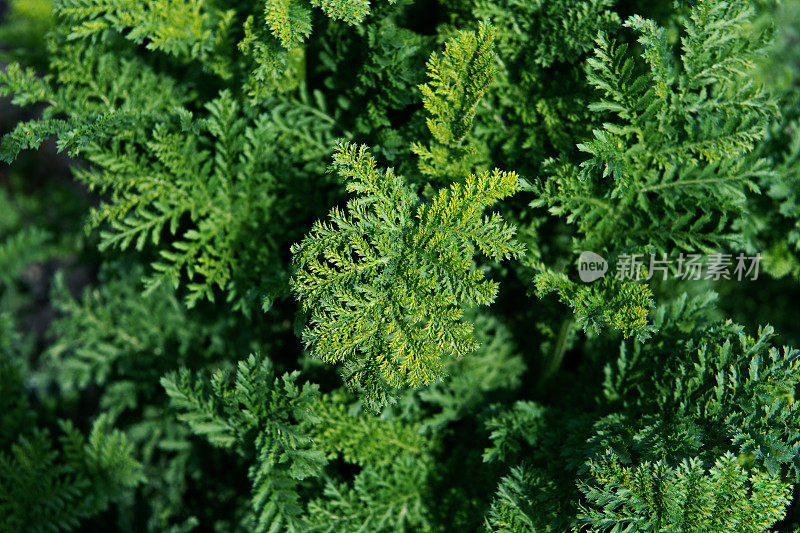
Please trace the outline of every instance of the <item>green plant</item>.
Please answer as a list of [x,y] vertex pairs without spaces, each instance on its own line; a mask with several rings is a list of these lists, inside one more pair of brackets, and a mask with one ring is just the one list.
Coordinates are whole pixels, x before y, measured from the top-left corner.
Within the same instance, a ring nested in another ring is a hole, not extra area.
[[[157,0],[14,0],[0,31],[0,199],[0,528],[4,531],[221,531],[408,532],[795,531],[800,527],[800,442],[798,288],[800,268],[797,186],[799,118],[796,3],[767,0],[628,1],[600,0]],[[684,276],[685,256],[706,254],[702,277]],[[736,257],[756,258],[746,278],[737,280]]]

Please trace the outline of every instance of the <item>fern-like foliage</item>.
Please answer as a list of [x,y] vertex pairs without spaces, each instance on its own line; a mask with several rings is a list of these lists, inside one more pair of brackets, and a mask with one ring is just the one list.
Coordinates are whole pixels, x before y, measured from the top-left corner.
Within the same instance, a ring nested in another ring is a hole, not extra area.
[[[796,5],[768,0],[155,0],[11,0],[0,12],[0,153],[0,223],[0,530],[5,530],[390,532],[487,531],[792,531],[800,529],[800,501],[791,494],[800,483],[800,354],[790,347],[798,337],[794,300],[800,241],[797,172],[800,159]],[[765,258],[759,281],[652,279],[632,264],[629,279],[619,279],[623,257],[740,252]],[[590,250],[609,261],[605,278],[588,283],[574,274],[575,257]],[[234,362],[228,354],[271,353]]]
[[[233,325],[222,320],[207,324],[199,316],[189,314],[173,290],[164,286],[143,297],[141,291],[142,267],[127,271],[118,264],[100,272],[99,287],[88,287],[80,299],[72,298],[62,272],[54,277],[51,295],[54,307],[62,315],[50,326],[50,333],[57,338],[47,349],[48,373],[66,394],[96,386],[106,387],[101,399],[103,404],[119,408],[137,405],[137,395],[152,395],[158,392],[157,379],[178,360],[191,357],[195,365],[200,366],[210,357],[219,356],[231,348],[232,337],[223,342],[224,331]],[[193,352],[202,346],[206,349],[203,357],[195,356]]]
[[612,453],[591,464],[592,482],[580,484],[585,495],[589,505],[582,509],[579,519],[585,530],[593,532],[618,531],[643,532],[678,531],[689,533],[713,532],[726,533],[758,533],[769,531],[784,515],[792,493],[791,485],[783,483],[778,477],[762,472],[747,472],[732,454],[726,454],[717,459],[709,470],[697,459],[686,460],[676,467],[671,467],[665,462],[645,463],[632,467],[623,467]]
[[600,31],[613,32],[619,26],[619,17],[613,9],[614,0],[551,0],[547,2],[532,2],[524,0],[472,0],[466,3],[470,8],[470,16],[463,23],[470,23],[474,20],[489,21],[495,28],[496,51],[499,58],[495,87],[489,94],[478,119],[476,130],[481,140],[490,144],[494,158],[501,157],[524,175],[536,175],[540,172],[541,162],[554,153],[573,154],[576,140],[590,134],[593,114],[586,108],[591,100],[591,91],[581,66],[594,47],[594,39]]
[[563,501],[563,495],[549,478],[539,470],[524,464],[511,469],[510,473],[501,479],[496,495],[485,517],[485,531],[501,533],[526,533],[552,531],[568,526],[567,515],[558,513],[559,500]]
[[765,133],[766,122],[776,111],[763,89],[751,82],[756,58],[763,48],[743,28],[753,13],[747,2],[703,2],[699,2],[682,22],[681,59],[675,60],[665,29],[642,17],[632,16],[624,25],[639,34],[645,66],[628,55],[624,44],[615,44],[601,34],[596,43],[595,57],[590,59],[590,81],[604,97],[590,107],[596,112],[612,112],[616,119],[594,132],[594,138],[578,146],[591,157],[578,167],[570,164],[553,165],[553,178],[543,183],[537,205],[547,205],[553,213],[563,215],[577,224],[585,249],[596,250],[641,246],[646,242],[661,252],[671,245],[690,250],[709,250],[735,236],[725,233],[726,222],[741,211],[746,190],[756,188],[752,179],[764,170],[763,162],[748,156]]
[[429,82],[420,86],[425,108],[429,115],[427,126],[436,143],[427,148],[416,142],[411,149],[420,157],[419,166],[421,172],[434,180],[444,181],[458,179],[468,175],[480,156],[474,143],[464,140],[471,131],[477,105],[493,81],[495,76],[494,27],[488,24],[480,24],[476,32],[461,32],[447,41],[444,52],[432,54],[427,65]]
[[306,383],[301,386],[296,384],[298,373],[294,372],[275,378],[270,360],[253,355],[239,362],[235,376],[221,370],[217,371],[209,378],[195,377],[186,369],[165,376],[161,381],[174,406],[180,413],[178,418],[187,423],[195,434],[202,436],[215,446],[233,449],[253,462],[248,475],[252,483],[252,514],[249,521],[252,531],[303,531],[300,520],[302,509],[297,491],[298,482],[306,477],[319,475],[325,460],[324,454],[312,446],[312,441],[301,426],[315,421],[310,407],[317,396],[317,387]]
[[[699,457],[710,462],[703,454],[720,456],[728,451],[748,455],[751,461],[773,475],[783,474],[797,481],[800,461],[800,439],[791,429],[800,419],[800,406],[794,396],[795,388],[800,381],[800,351],[787,347],[779,348],[769,345],[774,333],[770,326],[760,329],[756,338],[745,335],[741,326],[726,322],[712,325],[686,339],[665,345],[659,342],[622,349],[616,363],[608,367],[604,396],[619,408],[616,413],[601,420],[597,425],[596,442],[654,462],[664,457],[674,464],[686,457]],[[668,357],[672,353],[682,353],[682,358]]]
[[535,443],[544,423],[544,417],[546,410],[540,405],[534,402],[526,401],[518,401],[511,408],[488,418],[485,423],[492,444],[484,451],[483,458],[486,462],[498,461],[505,462],[518,455],[524,444],[531,445]]
[[511,332],[498,321],[484,314],[473,317],[469,316],[475,327],[475,334],[480,346],[470,356],[446,361],[447,378],[443,381],[418,390],[411,390],[398,401],[398,412],[422,412],[418,416],[424,416],[420,425],[420,432],[441,431],[449,424],[481,412],[490,397],[514,392],[520,385],[527,365],[514,342]]
[[226,56],[218,53],[220,46],[226,44],[235,15],[233,10],[222,11],[212,3],[195,0],[184,1],[162,0],[140,4],[133,4],[116,0],[54,0],[54,11],[69,28],[67,38],[71,40],[90,38],[104,38],[111,32],[116,32],[135,43],[144,45],[151,50],[158,50],[185,60],[199,60],[214,67],[214,74],[230,75],[231,65],[217,60]]
[[335,208],[330,213],[330,223],[317,222],[309,235],[293,248],[295,272],[291,282],[293,291],[311,318],[303,339],[314,356],[331,363],[343,363],[346,382],[363,392],[365,401],[375,410],[384,406],[393,388],[430,384],[442,378],[445,358],[463,356],[475,349],[471,325],[463,320],[463,306],[491,304],[497,291],[497,283],[485,279],[484,271],[475,267],[472,258],[477,250],[495,260],[522,255],[521,246],[514,241],[514,230],[498,216],[482,217],[482,210],[519,190],[517,175],[497,170],[470,177],[439,192],[432,200],[423,203],[393,170],[380,171],[366,148],[340,142],[335,152],[333,166],[347,182],[347,189],[359,195],[348,202],[347,213]]
[[752,200],[750,210],[758,214],[760,219],[757,224],[746,228],[759,235],[759,248],[765,251],[764,266],[766,271],[779,278],[789,274],[795,279],[800,279],[800,200],[798,196],[800,175],[800,96],[795,89],[800,81],[800,67],[794,59],[794,49],[800,23],[800,6],[794,3],[770,4],[762,14],[759,22],[769,27],[775,27],[775,39],[762,60],[760,73],[765,82],[770,84],[771,90],[777,97],[782,116],[771,125],[767,142],[762,145],[762,152],[775,166],[775,172],[765,178],[761,184],[772,202]]
[[280,42],[284,48],[290,49],[303,43],[311,32],[311,13],[309,5],[320,8],[331,19],[343,21],[350,25],[360,24],[369,11],[369,0],[263,0],[266,21],[272,33]]
[[3,527],[9,531],[27,531],[40,532],[76,529],[81,521],[107,509],[110,503],[121,500],[128,495],[130,489],[143,481],[141,466],[133,456],[132,447],[124,434],[112,428],[109,417],[100,417],[95,422],[87,440],[70,422],[61,422],[60,447],[56,445],[45,430],[28,428],[7,451],[0,452],[0,514],[3,518]]
[[[201,305],[189,310],[172,288],[162,286],[143,296],[141,279],[146,270],[146,265],[106,264],[98,274],[97,282],[87,286],[77,298],[69,294],[75,283],[74,275],[60,272],[54,277],[50,300],[58,315],[47,332],[54,340],[41,355],[42,367],[35,376],[37,380],[54,385],[48,388],[59,391],[59,403],[69,405],[91,395],[101,409],[116,416],[118,426],[136,449],[148,482],[137,487],[134,498],[142,504],[137,513],[145,518],[139,521],[148,530],[161,531],[189,524],[206,523],[212,516],[225,514],[235,507],[238,521],[242,521],[250,506],[247,489],[235,500],[213,479],[197,476],[201,464],[207,466],[220,459],[243,468],[242,478],[246,477],[246,460],[209,447],[192,436],[191,428],[177,420],[159,383],[160,378],[180,365],[196,369],[214,365],[231,351],[244,352],[269,345],[254,340],[247,332],[256,330],[256,324],[237,313],[220,314],[214,307]],[[214,502],[199,509],[189,509],[184,503],[190,494],[214,493]],[[130,516],[132,506],[127,501],[118,506],[121,517]],[[12,432],[21,416],[11,414],[7,428]],[[273,330],[259,325],[267,337]]]
[[[147,283],[151,289],[166,281],[176,289],[184,275],[189,279],[187,303],[191,305],[200,298],[214,299],[213,287],[234,290],[232,277],[235,263],[243,250],[238,243],[256,229],[252,224],[257,220],[268,221],[271,203],[268,194],[274,187],[274,178],[269,169],[269,116],[250,117],[228,93],[222,93],[220,97],[207,105],[208,118],[193,122],[189,114],[181,114],[185,130],[163,124],[157,125],[146,147],[154,160],[143,159],[139,153],[127,150],[104,156],[104,172],[88,171],[78,172],[78,178],[94,188],[113,194],[114,202],[93,212],[91,223],[93,227],[108,222],[111,229],[101,232],[101,250],[109,247],[142,249],[148,241],[158,245],[166,228],[173,234],[178,232],[181,217],[189,216],[196,226],[183,232],[180,239],[173,242],[170,248],[161,250],[162,260],[154,263],[155,274]],[[232,223],[233,216],[239,216],[244,226]],[[186,136],[195,127],[198,134]]]
[[[54,32],[48,42],[48,49],[59,51],[52,56],[53,67],[59,71],[59,76],[38,77],[32,68],[24,68],[13,62],[0,75],[0,94],[13,96],[12,101],[18,105],[47,104],[38,120],[19,122],[10,133],[4,136],[0,145],[0,160],[11,162],[24,150],[36,148],[52,136],[56,136],[58,150],[66,150],[72,155],[92,155],[102,151],[110,134],[119,135],[117,141],[141,139],[151,131],[156,121],[185,101],[186,93],[180,83],[152,66],[143,58],[131,53],[111,54],[100,45],[84,41],[68,41],[66,37]],[[161,99],[152,98],[148,93],[154,85],[160,88]]]
[[36,227],[27,227],[15,232],[0,240],[0,284],[9,284],[20,275],[25,267],[32,263],[43,259],[48,256],[51,251],[48,247],[50,236],[49,232]]
[[[665,29],[637,15],[630,18],[623,24],[639,36],[643,62],[628,54],[626,44],[616,44],[603,33],[598,36],[593,58],[589,58],[589,81],[602,97],[589,108],[608,117],[609,121],[594,131],[592,139],[577,145],[589,158],[578,165],[567,159],[548,161],[549,176],[529,188],[540,196],[531,205],[545,207],[575,226],[574,250],[591,250],[608,259],[613,273],[621,254],[639,253],[670,254],[679,250],[709,253],[724,247],[745,247],[749,242],[739,217],[746,217],[747,193],[758,192],[757,180],[770,173],[768,164],[754,149],[765,137],[767,123],[775,116],[776,106],[763,89],[753,81],[757,58],[763,51],[764,38],[747,29],[754,12],[747,1],[721,2],[709,0],[698,2],[680,22],[682,34],[679,51],[675,51]],[[555,281],[546,269],[538,274],[537,290],[541,293],[556,291],[579,312],[583,306],[574,296],[585,292]],[[621,324],[623,331],[642,331],[639,311]],[[614,285],[615,300],[626,300],[624,284]]]
[[35,414],[30,408],[30,403],[25,394],[25,384],[22,378],[24,369],[20,355],[24,355],[18,349],[20,341],[15,322],[9,313],[1,313],[0,318],[0,384],[4,393],[0,401],[0,445],[5,451],[24,433],[34,425],[36,420]]
[[591,284],[573,281],[565,274],[548,268],[540,263],[536,263],[538,272],[534,277],[534,292],[540,298],[552,292],[558,294],[560,300],[572,308],[576,322],[584,331],[599,334],[608,328],[621,332],[625,338],[633,336],[642,341],[650,337],[654,328],[648,321],[648,316],[654,305],[652,292],[646,284],[629,281],[618,281],[610,276]]
[[[654,335],[645,343],[625,341],[617,360],[605,366],[605,386],[595,398],[573,398],[552,406],[523,400],[489,415],[485,423],[492,443],[484,452],[485,460],[509,465],[511,471],[501,480],[486,521],[489,531],[586,531],[590,525],[600,531],[716,531],[716,519],[728,515],[730,531],[737,531],[742,520],[750,520],[757,531],[767,531],[786,513],[796,475],[797,447],[796,433],[788,429],[796,424],[797,351],[770,346],[771,330],[765,327],[755,339],[744,334],[740,326],[715,319],[714,293],[692,298],[685,295],[655,309],[653,316]],[[703,488],[687,503],[675,479],[691,472],[690,486]],[[705,465],[716,465],[729,478],[714,482]],[[724,490],[727,483],[734,490],[720,502],[706,496]],[[611,482],[612,472],[629,471],[630,477]],[[673,518],[683,516],[687,522],[667,523],[667,506]],[[546,450],[558,448],[560,454],[554,464]],[[656,470],[663,472],[658,485],[649,483]],[[602,370],[591,364],[593,376]],[[617,470],[608,470],[611,459]]]
[[257,6],[257,13],[249,16],[244,22],[244,37],[237,46],[251,61],[252,66],[244,87],[255,101],[276,92],[293,90],[304,77],[305,44],[311,34],[314,15],[313,7],[318,8],[333,21],[343,21],[349,28],[355,26],[359,28],[371,9],[369,0],[262,0],[253,3]]
[[[246,66],[239,57],[230,57],[231,42],[205,29],[230,18],[230,9],[217,17],[211,4],[163,2],[143,7],[114,2],[75,1],[57,4],[65,23],[48,37],[56,76],[37,77],[35,70],[11,63],[0,75],[0,95],[11,95],[15,105],[46,104],[39,119],[19,123],[0,143],[0,159],[12,161],[24,150],[36,148],[55,135],[58,148],[86,158],[91,166],[75,170],[77,179],[105,196],[106,201],[93,211],[86,229],[101,227],[101,249],[160,246],[161,260],[154,261],[155,274],[147,277],[151,289],[165,282],[186,288],[187,303],[223,297],[247,313],[257,306],[253,303],[286,282],[277,259],[284,239],[297,240],[293,223],[280,230],[271,215],[284,212],[277,217],[319,215],[292,177],[299,176],[301,182],[321,173],[333,142],[336,120],[326,114],[323,97],[303,90],[279,100],[239,101],[239,87],[217,91],[227,77],[221,75],[209,84],[211,95],[198,106],[185,106],[188,96],[200,90],[193,79],[173,76],[148,55],[138,53],[135,43],[148,43],[155,53],[167,53],[174,68],[189,69],[193,61],[209,72],[223,71],[233,75]],[[293,199],[275,207],[274,198],[285,194]],[[325,195],[315,183],[313,195]],[[237,261],[247,262],[248,268],[238,268]],[[151,97],[156,87],[160,98]],[[250,267],[263,265],[258,273]]]
[[[779,232],[772,242],[767,241],[768,249],[765,260],[765,269],[777,277],[790,274],[796,278],[800,277],[800,260],[797,255],[800,250],[800,199],[797,194],[800,177],[800,112],[793,119],[785,124],[781,124],[783,131],[788,133],[789,143],[777,168],[777,172],[766,181],[768,196],[778,204],[780,216],[770,219],[763,225],[774,231],[782,227],[787,228]],[[800,108],[800,102],[796,105]]]
[[[190,305],[201,299],[216,300],[219,292],[244,311],[253,308],[252,302],[282,280],[272,274],[281,240],[293,237],[291,227],[276,232],[279,223],[271,215],[293,211],[297,216],[311,208],[294,197],[304,189],[297,182],[279,181],[276,177],[305,176],[325,169],[317,161],[329,153],[336,122],[307,95],[287,101],[274,101],[269,113],[238,102],[225,90],[207,104],[200,118],[180,107],[182,91],[138,60],[116,59],[76,47],[73,67],[96,69],[95,77],[108,83],[107,87],[96,87],[88,94],[80,90],[82,101],[69,100],[77,87],[56,88],[36,77],[32,70],[11,65],[0,78],[0,92],[13,95],[19,105],[51,100],[55,104],[45,109],[43,120],[20,124],[4,139],[0,150],[11,160],[23,149],[37,146],[53,133],[59,136],[59,144],[86,156],[94,166],[75,170],[76,178],[94,190],[107,194],[107,201],[92,211],[86,229],[101,227],[100,248],[141,249],[148,245],[160,246],[161,260],[153,262],[154,273],[146,278],[150,290],[164,283],[187,288],[186,299]],[[163,85],[165,96],[155,104],[141,98],[154,85]],[[241,278],[244,271],[236,266],[241,261],[264,267]],[[72,112],[71,121],[50,117],[59,111]],[[293,199],[274,207],[276,195],[286,194]],[[115,141],[108,142],[108,133],[114,128]]]
[[[582,450],[565,431],[565,414],[532,401],[518,401],[508,408],[487,416],[485,423],[491,443],[483,452],[483,459],[487,462],[511,465],[507,473],[500,479],[491,504],[485,515],[484,526],[486,531],[510,533],[561,531],[568,531],[574,524],[574,504],[577,494],[574,484],[574,460]],[[544,459],[547,449],[559,447],[560,456],[556,464]],[[573,415],[567,423],[571,432],[581,435],[579,417]]]
[[348,395],[340,392],[322,396],[311,408],[317,422],[308,429],[317,447],[327,452],[329,459],[339,457],[348,463],[361,466],[362,470],[350,482],[327,476],[321,494],[308,502],[303,526],[309,531],[329,532],[344,531],[431,531],[430,505],[427,500],[429,479],[433,464],[432,454],[437,448],[438,439],[421,435],[422,424],[396,418],[381,419],[368,412],[355,410]]
[[244,10],[237,9],[231,4],[217,4],[200,0],[184,1],[166,0],[133,5],[117,0],[57,0],[54,5],[56,14],[62,18],[68,39],[106,39],[114,32],[137,44],[144,44],[148,49],[168,53],[183,62],[196,61],[210,74],[229,80],[242,67],[240,59],[229,53],[240,26],[244,26],[244,38],[236,44],[250,61],[248,78],[245,85],[253,97],[260,98],[277,91],[285,91],[296,87],[302,76],[297,59],[303,56],[301,47],[312,32],[312,6],[320,8],[329,18],[353,25],[360,24],[369,12],[369,0],[265,0],[254,2]]
[[357,475],[352,486],[331,481],[324,486],[323,497],[311,501],[309,505],[307,530],[315,532],[360,531],[391,532],[395,531],[420,532],[435,531],[430,522],[426,499],[425,486],[427,470],[424,464],[405,454],[387,467],[380,468],[370,465]]
[[319,448],[326,451],[331,458],[340,456],[347,462],[364,466],[371,465],[379,467],[392,463],[399,454],[407,454],[419,456],[427,453],[432,445],[430,439],[421,435],[419,424],[407,423],[397,420],[380,420],[369,414],[353,415],[348,412],[345,394],[337,394],[330,396],[322,396],[311,409],[318,421],[310,429],[313,438]]

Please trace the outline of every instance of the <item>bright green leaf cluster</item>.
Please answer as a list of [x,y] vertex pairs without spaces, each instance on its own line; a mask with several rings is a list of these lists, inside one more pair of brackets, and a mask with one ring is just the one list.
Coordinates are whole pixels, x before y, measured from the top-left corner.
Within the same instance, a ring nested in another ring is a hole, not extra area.
[[436,143],[427,148],[416,142],[411,148],[420,157],[419,166],[421,173],[445,182],[466,176],[480,157],[475,144],[464,140],[471,131],[477,105],[494,80],[496,67],[496,58],[493,50],[495,28],[489,24],[480,24],[476,32],[462,32],[447,41],[443,54],[432,53],[427,65],[429,82],[419,86],[422,93],[424,106],[429,115],[427,126]]
[[344,363],[344,373],[351,386],[363,390],[367,402],[379,409],[393,388],[426,385],[443,379],[445,359],[465,355],[475,349],[471,325],[463,320],[463,306],[491,304],[497,292],[497,284],[486,279],[483,270],[474,266],[473,257],[477,251],[494,260],[520,256],[523,250],[514,239],[514,230],[497,215],[482,216],[483,210],[520,189],[517,175],[497,170],[470,177],[443,190],[425,203],[390,169],[382,172],[364,147],[341,143],[336,149],[333,167],[346,181],[347,189],[357,195],[347,203],[347,213],[335,208],[330,214],[330,223],[317,222],[306,239],[293,247],[295,272],[291,282],[293,291],[311,318],[303,338],[314,356],[331,363]]

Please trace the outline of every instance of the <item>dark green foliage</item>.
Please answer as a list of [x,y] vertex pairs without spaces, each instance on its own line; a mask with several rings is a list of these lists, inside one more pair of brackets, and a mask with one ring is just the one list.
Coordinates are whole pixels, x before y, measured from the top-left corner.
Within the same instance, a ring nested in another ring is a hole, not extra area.
[[323,498],[309,502],[309,531],[351,531],[362,530],[379,532],[390,531],[428,531],[432,529],[427,517],[429,513],[425,501],[425,495],[420,491],[426,482],[424,465],[407,457],[403,457],[384,470],[370,465],[357,475],[351,487],[328,483],[322,494]]
[[[752,532],[800,530],[800,361],[797,305],[800,279],[798,2],[768,0],[626,1],[604,0],[16,0],[0,5],[0,277],[0,531],[25,531],[502,532]],[[679,277],[679,254],[717,254],[761,256],[757,276]],[[588,251],[607,262],[605,274],[593,281],[576,265]],[[649,272],[651,258],[672,260],[664,271]]]
[[543,159],[556,153],[574,153],[576,140],[585,137],[590,131],[592,114],[587,107],[591,100],[591,94],[582,69],[585,58],[594,49],[593,42],[599,31],[614,30],[619,24],[619,16],[612,9],[614,2],[609,0],[594,0],[586,1],[562,0],[543,2],[519,0],[505,1],[486,0],[469,2],[470,14],[463,22],[470,25],[473,20],[487,20],[495,26],[499,64],[497,85],[501,88],[486,94],[491,103],[480,115],[477,128],[481,136],[497,153],[525,175],[529,172],[538,172]]
[[607,446],[646,458],[688,456],[734,451],[773,474],[788,470],[790,479],[796,480],[800,446],[797,433],[790,429],[797,423],[798,413],[793,391],[800,381],[800,352],[786,347],[780,349],[769,345],[773,328],[759,330],[757,338],[746,337],[741,327],[730,323],[713,324],[692,338],[668,348],[684,355],[682,360],[658,361],[663,348],[657,340],[651,350],[636,344],[631,351],[623,346],[620,357],[607,369],[604,396],[614,405],[618,403],[620,410],[599,423],[599,439]]
[[126,490],[143,481],[139,465],[133,457],[130,443],[120,431],[112,430],[105,417],[96,421],[87,439],[68,423],[62,423],[63,435],[60,439],[61,450],[55,449],[46,431],[35,430],[28,435],[21,435],[10,447],[10,454],[0,454],[0,512],[5,517],[4,527],[14,531],[41,531],[76,528],[82,520],[106,509],[109,505],[125,496]]
[[[540,196],[532,205],[541,206],[577,225],[576,250],[595,250],[609,260],[613,271],[623,253],[674,254],[681,250],[711,253],[719,248],[743,243],[746,233],[734,231],[731,221],[747,225],[746,191],[757,190],[757,178],[769,174],[769,168],[753,149],[765,136],[765,126],[777,109],[763,89],[752,82],[755,60],[764,47],[742,28],[753,11],[747,2],[705,3],[681,19],[680,55],[676,60],[665,30],[653,22],[634,15],[624,25],[637,33],[643,59],[628,57],[626,44],[617,45],[602,33],[598,36],[593,58],[588,59],[588,82],[598,90],[601,98],[589,106],[595,112],[613,114],[614,118],[593,131],[593,139],[577,146],[591,157],[579,164],[549,160],[548,166],[551,176],[530,188]],[[642,309],[646,308],[646,289],[631,289],[623,284],[614,284],[600,297],[620,301],[629,309],[623,318],[606,320],[626,334],[643,334]],[[546,270],[537,278],[537,293],[556,291],[576,310],[579,320],[586,315],[583,291],[562,282],[556,283]]]
[[663,462],[642,464],[634,469],[621,467],[614,457],[605,457],[602,463],[592,464],[592,477],[597,480],[597,486],[583,485],[582,489],[595,507],[583,510],[578,520],[591,526],[587,531],[604,531],[612,529],[641,532],[654,531],[718,532],[723,533],[767,531],[783,516],[783,509],[791,497],[791,488],[776,477],[763,473],[748,475],[732,454],[726,454],[717,460],[708,473],[699,460],[687,460],[674,469]]
[[301,425],[315,422],[309,411],[317,393],[315,387],[305,384],[301,387],[296,384],[297,372],[274,378],[270,361],[252,355],[239,363],[235,377],[219,371],[206,380],[196,380],[185,370],[165,376],[161,382],[171,400],[171,404],[180,412],[179,419],[189,425],[193,433],[204,437],[215,446],[235,449],[238,453],[247,454],[253,465],[247,473],[252,483],[252,515],[247,519],[253,531],[269,531],[277,529],[302,531],[299,521],[300,507],[295,487],[298,480],[317,475],[325,461],[322,452],[311,449],[312,441],[301,429]]

